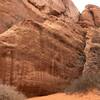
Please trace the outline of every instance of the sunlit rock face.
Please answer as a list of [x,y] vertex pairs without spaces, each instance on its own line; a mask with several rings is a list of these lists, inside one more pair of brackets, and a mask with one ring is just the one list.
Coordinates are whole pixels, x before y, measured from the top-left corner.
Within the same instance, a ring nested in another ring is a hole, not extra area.
[[75,6],[71,0],[23,0],[24,4],[34,12],[40,16],[45,17],[49,15],[51,15],[59,17],[64,19],[69,18],[75,21],[78,21],[79,16],[79,12],[77,8]]
[[95,26],[100,27],[100,7],[94,5],[90,5],[90,4],[86,6],[85,9],[80,16],[80,22],[81,26],[86,27],[91,26]]
[[80,19],[79,23],[80,23],[82,27],[95,26],[92,14],[90,12],[88,9],[85,9],[82,13],[80,17]]
[[69,18],[75,21],[78,21],[79,13],[77,9],[72,2],[73,1],[67,0],[62,0],[64,1],[60,0],[1,0],[0,3],[0,33],[4,32],[6,30],[12,26],[14,24],[24,19],[28,19],[42,21],[48,17],[49,16],[53,16],[51,15],[64,19],[62,20],[67,20],[67,18]]

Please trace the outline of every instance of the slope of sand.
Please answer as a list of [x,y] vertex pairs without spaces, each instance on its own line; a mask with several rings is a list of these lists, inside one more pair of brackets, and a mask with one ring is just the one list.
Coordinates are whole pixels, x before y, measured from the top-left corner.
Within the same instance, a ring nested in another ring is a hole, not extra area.
[[41,97],[37,97],[29,99],[27,100],[100,100],[100,93],[98,92],[99,93],[94,92],[90,92],[86,94],[77,94],[71,95],[67,95],[63,93],[60,93],[47,96]]

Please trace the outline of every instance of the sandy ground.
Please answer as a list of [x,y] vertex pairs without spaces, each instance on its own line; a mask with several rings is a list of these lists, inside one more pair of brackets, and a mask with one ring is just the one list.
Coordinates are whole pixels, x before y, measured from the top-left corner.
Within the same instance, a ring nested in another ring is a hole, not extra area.
[[37,97],[29,99],[27,100],[100,100],[100,94],[95,92],[90,92],[86,94],[77,94],[71,95],[67,95],[63,93],[61,93],[50,95],[49,96]]

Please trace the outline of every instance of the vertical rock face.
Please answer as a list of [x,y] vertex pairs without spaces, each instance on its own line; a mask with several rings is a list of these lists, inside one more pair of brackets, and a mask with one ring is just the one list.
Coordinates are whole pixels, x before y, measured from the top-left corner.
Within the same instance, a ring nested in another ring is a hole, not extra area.
[[89,28],[87,32],[87,40],[85,50],[86,57],[86,61],[83,72],[84,75],[89,75],[89,74],[93,75],[97,75],[95,74],[100,73],[100,28],[97,29],[93,28]]
[[42,23],[30,21],[30,20],[20,22],[20,23],[12,27],[12,28],[5,32],[0,35],[0,50],[3,52],[0,52],[0,62],[1,66],[0,75],[1,82],[5,84],[15,85],[16,86],[26,93],[26,94],[30,96],[37,95],[41,95],[55,92],[60,91],[63,89],[70,80],[76,78],[82,74],[83,67],[85,62],[84,50],[85,42],[85,35],[82,29],[79,25],[71,23],[66,22],[66,23],[58,19],[59,20],[47,20]]
[[98,7],[94,5],[87,5],[85,9],[81,15],[80,14],[80,19],[79,23],[81,23],[81,27],[82,26],[86,28],[86,44],[85,48],[86,62],[84,66],[83,75],[87,75],[86,76],[90,75],[92,77],[93,74],[94,76],[98,73],[100,73],[100,27],[99,29],[100,25],[100,7]]
[[[100,39],[99,32],[99,28],[87,28],[88,31],[85,32],[85,29],[80,26],[87,27],[99,27],[100,25],[100,13],[99,15],[100,8],[96,6],[92,5],[86,6],[86,10],[80,15],[80,21],[79,18],[79,13],[77,9],[74,5],[71,0],[1,0],[0,3],[0,60],[0,83],[12,85],[16,86],[19,90],[23,91],[26,95],[30,96],[39,95],[44,95],[60,91],[62,91],[71,80],[79,77],[83,73],[85,74],[92,70],[91,68],[92,66],[95,70],[99,70],[100,62],[99,64],[100,54],[100,50],[99,45]],[[80,25],[75,23],[79,21]],[[86,32],[88,40],[86,40]],[[84,53],[84,47],[85,48],[85,55]],[[86,59],[85,57],[86,53]]]

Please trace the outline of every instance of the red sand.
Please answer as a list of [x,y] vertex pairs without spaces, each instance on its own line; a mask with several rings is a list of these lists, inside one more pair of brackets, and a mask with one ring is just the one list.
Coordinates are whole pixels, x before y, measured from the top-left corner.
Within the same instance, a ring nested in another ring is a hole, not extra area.
[[37,97],[29,99],[27,100],[100,100],[100,92],[99,94],[95,92],[90,92],[86,94],[79,94],[67,95],[63,93],[61,93],[50,95],[49,96]]

